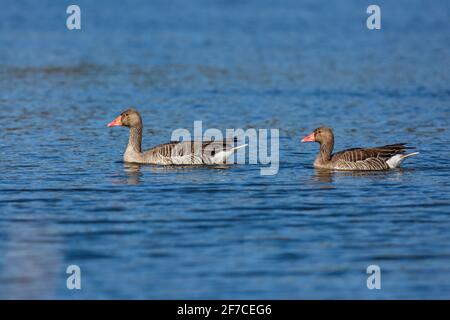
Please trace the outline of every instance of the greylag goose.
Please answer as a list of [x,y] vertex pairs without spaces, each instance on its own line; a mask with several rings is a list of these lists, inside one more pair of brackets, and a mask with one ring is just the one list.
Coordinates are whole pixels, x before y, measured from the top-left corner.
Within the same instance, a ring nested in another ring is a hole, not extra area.
[[158,145],[144,152],[141,150],[143,126],[143,121],[138,111],[134,108],[130,108],[119,115],[118,117],[108,124],[108,127],[119,126],[124,126],[129,127],[129,138],[128,145],[123,156],[125,162],[145,164],[174,165],[189,165],[212,164],[224,164],[229,156],[239,149],[247,145],[232,147],[234,141],[230,140],[216,141],[185,141],[177,142],[175,141]]
[[320,151],[314,162],[314,167],[322,169],[342,170],[351,171],[361,170],[368,171],[378,171],[398,168],[405,158],[418,154],[417,152],[407,154],[404,152],[408,149],[413,149],[413,147],[407,147],[405,143],[400,143],[370,148],[353,148],[332,154],[334,143],[334,136],[331,128],[321,127],[316,129],[310,134],[301,140],[301,142],[318,142],[320,145]]

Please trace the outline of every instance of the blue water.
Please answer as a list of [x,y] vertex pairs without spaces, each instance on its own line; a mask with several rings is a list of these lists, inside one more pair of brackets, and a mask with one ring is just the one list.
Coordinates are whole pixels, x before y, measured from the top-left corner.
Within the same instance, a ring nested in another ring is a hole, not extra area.
[[[76,1],[82,9],[82,30],[69,32],[65,27],[66,4],[59,1],[1,1],[0,17],[0,298],[114,298],[237,299],[356,298],[450,298],[450,168],[448,147],[450,140],[450,1],[377,1],[382,11],[382,30],[369,31],[366,27],[368,1],[127,1]],[[105,125],[130,105],[136,106],[145,120],[144,147],[167,142],[175,128],[192,129],[194,120],[203,120],[203,128],[280,128],[280,169],[276,176],[260,176],[260,165],[236,165],[229,168],[173,168],[125,165],[121,160],[128,136],[125,128],[109,128]],[[321,125],[333,126],[336,136],[336,149],[409,141],[421,154],[407,160],[400,171],[361,174],[317,172],[311,165],[319,146],[299,143],[299,139]],[[82,290],[66,289],[66,268],[73,263],[81,268]],[[373,264],[381,266],[381,291],[366,288],[366,267]]]

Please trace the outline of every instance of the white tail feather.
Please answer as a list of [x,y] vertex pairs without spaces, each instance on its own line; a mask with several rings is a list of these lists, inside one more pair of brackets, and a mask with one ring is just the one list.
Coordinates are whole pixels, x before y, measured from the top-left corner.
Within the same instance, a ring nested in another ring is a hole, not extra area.
[[400,165],[404,160],[405,159],[411,156],[413,156],[419,154],[419,152],[413,152],[415,153],[405,154],[399,154],[392,157],[387,160],[386,162],[389,166],[391,169],[400,167]]
[[236,151],[239,149],[246,147],[249,144],[245,144],[240,146],[239,146],[229,149],[219,152],[211,159],[211,162],[214,164],[221,164],[225,163],[228,158],[229,157]]

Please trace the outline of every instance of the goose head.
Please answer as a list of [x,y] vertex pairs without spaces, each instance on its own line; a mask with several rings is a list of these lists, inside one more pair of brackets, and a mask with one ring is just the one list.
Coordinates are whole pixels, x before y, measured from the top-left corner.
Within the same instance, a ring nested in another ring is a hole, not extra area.
[[142,127],[142,119],[139,113],[136,109],[132,108],[129,108],[120,114],[118,117],[108,124],[108,127],[119,126],[124,126],[132,128],[134,127],[135,128]]
[[326,143],[334,142],[334,136],[331,128],[325,127],[320,127],[316,129],[312,132],[312,133],[302,139],[301,142],[318,142],[319,144]]

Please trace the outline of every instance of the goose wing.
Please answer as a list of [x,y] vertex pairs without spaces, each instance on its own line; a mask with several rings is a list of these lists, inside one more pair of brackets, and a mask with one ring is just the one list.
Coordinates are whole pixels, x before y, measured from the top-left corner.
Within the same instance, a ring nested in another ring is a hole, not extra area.
[[233,147],[234,140],[226,139],[220,141],[174,141],[158,145],[149,150],[144,153],[144,157],[150,162],[165,164],[201,164],[210,163],[212,158],[214,158],[215,154],[224,151],[232,149]]
[[370,148],[354,148],[345,150],[332,155],[331,161],[335,163],[336,167],[341,169],[360,170],[383,170],[390,169],[386,161],[390,158],[396,155],[405,153],[406,149],[411,149],[414,147],[407,147],[405,143],[397,143],[388,145]]

